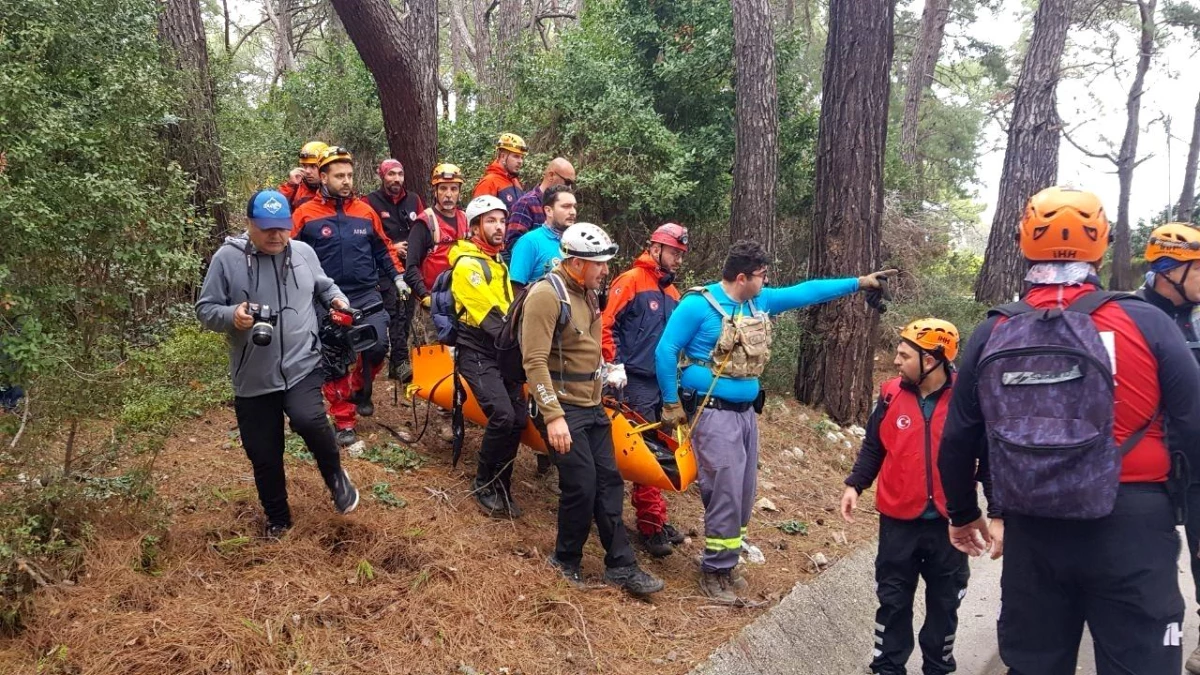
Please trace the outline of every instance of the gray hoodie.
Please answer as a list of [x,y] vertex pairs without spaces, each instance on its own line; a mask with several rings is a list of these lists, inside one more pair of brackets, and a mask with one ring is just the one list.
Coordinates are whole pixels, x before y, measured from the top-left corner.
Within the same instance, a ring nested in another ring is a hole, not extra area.
[[[272,256],[257,252],[246,234],[229,237],[213,256],[196,305],[196,314],[202,325],[209,330],[225,333],[229,339],[230,372],[236,397],[252,397],[286,390],[296,385],[320,364],[317,311],[314,301],[319,299],[323,312],[336,297],[346,301],[346,297],[324,272],[314,251],[308,244],[293,240],[284,252]],[[251,340],[251,329],[237,331],[233,325],[235,307],[245,301],[269,305],[272,313],[278,317],[271,344],[257,347]]]

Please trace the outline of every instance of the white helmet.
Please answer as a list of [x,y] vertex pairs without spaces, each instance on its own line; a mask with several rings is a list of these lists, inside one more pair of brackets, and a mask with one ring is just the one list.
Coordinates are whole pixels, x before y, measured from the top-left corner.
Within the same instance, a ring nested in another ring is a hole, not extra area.
[[569,226],[562,235],[560,246],[561,252],[564,259],[573,257],[598,262],[606,262],[612,259],[618,252],[619,248],[605,231],[598,226],[590,223],[582,222]]
[[484,214],[494,210],[498,210],[502,211],[507,215],[508,211],[507,207],[501,200],[494,196],[488,195],[482,195],[471,200],[468,205],[465,211],[465,216],[469,224],[473,223],[475,219]]

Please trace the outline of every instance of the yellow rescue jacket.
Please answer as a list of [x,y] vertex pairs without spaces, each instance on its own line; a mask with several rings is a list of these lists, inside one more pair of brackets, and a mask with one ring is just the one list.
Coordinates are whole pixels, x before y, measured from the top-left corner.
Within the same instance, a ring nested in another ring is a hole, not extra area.
[[488,354],[495,354],[495,340],[503,324],[504,318],[513,300],[513,295],[507,267],[500,259],[491,257],[470,240],[458,240],[449,251],[449,262],[452,267],[451,288],[460,325],[458,344]]

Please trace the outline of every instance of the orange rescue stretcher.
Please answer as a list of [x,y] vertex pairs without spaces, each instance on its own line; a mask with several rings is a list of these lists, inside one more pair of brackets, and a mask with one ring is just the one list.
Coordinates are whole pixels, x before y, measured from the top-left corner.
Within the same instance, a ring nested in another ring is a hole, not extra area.
[[[697,477],[696,458],[686,437],[675,438],[661,430],[657,423],[649,423],[618,401],[606,398],[603,404],[611,420],[616,464],[623,478],[638,484],[654,486],[664,490],[681,492],[687,489]],[[408,398],[415,396],[447,410],[453,408],[453,361],[449,348],[443,345],[430,345],[413,348],[411,356],[413,379],[407,390]],[[467,397],[463,409],[463,418],[481,426],[487,425],[487,418],[464,379],[459,378]],[[548,450],[544,439],[531,418],[520,440],[535,451],[544,453]]]

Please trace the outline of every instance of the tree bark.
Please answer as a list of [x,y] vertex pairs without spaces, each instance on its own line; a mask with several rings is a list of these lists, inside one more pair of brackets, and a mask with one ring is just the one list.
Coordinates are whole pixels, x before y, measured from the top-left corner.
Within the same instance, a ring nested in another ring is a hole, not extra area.
[[733,170],[732,210],[730,232],[733,239],[752,239],[763,243],[770,255],[775,252],[776,192],[778,153],[778,97],[775,65],[773,20],[769,0],[731,0],[733,11],[736,106],[735,150]]
[[[890,72],[893,53],[894,0],[831,0],[816,162],[815,199],[809,274],[814,277],[833,277],[862,274],[879,267],[881,260],[881,220],[884,200],[883,177],[890,92]],[[853,296],[814,308],[806,319],[806,334],[820,337],[801,354],[795,381],[796,398],[811,405],[822,404],[832,419],[839,423],[866,422],[871,402],[874,343],[880,315],[867,308],[861,297]]]
[[1150,65],[1154,49],[1156,0],[1137,0],[1140,22],[1139,56],[1134,79],[1127,96],[1127,122],[1121,147],[1117,159],[1117,169],[1119,184],[1119,198],[1113,245],[1112,270],[1110,285],[1113,290],[1133,290],[1133,276],[1130,246],[1129,207],[1134,172],[1137,165],[1137,150],[1140,131],[1139,120],[1146,75]]
[[211,218],[213,225],[205,255],[219,247],[230,230],[215,117],[215,99],[209,67],[205,32],[198,0],[164,0],[159,20],[159,40],[164,48],[164,60],[177,74],[183,108],[177,120],[165,133],[169,154],[195,182],[191,201],[199,216]]
[[387,0],[331,0],[347,33],[374,79],[380,96],[384,125],[390,151],[405,166],[407,189],[428,196],[428,180],[436,160],[438,31],[436,0],[409,0],[407,16],[401,17]]
[[264,0],[264,8],[275,34],[274,67],[274,79],[278,80],[284,73],[293,71],[297,68],[293,48],[293,15],[292,0]]
[[1183,222],[1192,222],[1196,191],[1197,164],[1200,159],[1200,99],[1199,97],[1195,109],[1193,127],[1185,171],[1182,190],[1176,211],[1176,220]]
[[1021,291],[1025,267],[1015,235],[1020,218],[1029,198],[1038,191],[1054,184],[1057,179],[1059,146],[1061,139],[1061,122],[1056,109],[1060,62],[1077,0],[1043,0],[1035,16],[1033,30],[1017,85],[996,207],[984,262],[974,288],[978,302],[993,304],[1009,301]]
[[926,0],[921,23],[921,32],[913,53],[906,79],[904,108],[902,120],[900,147],[902,161],[911,170],[919,171],[917,150],[919,138],[920,104],[931,87],[943,42],[949,11],[950,0]]

